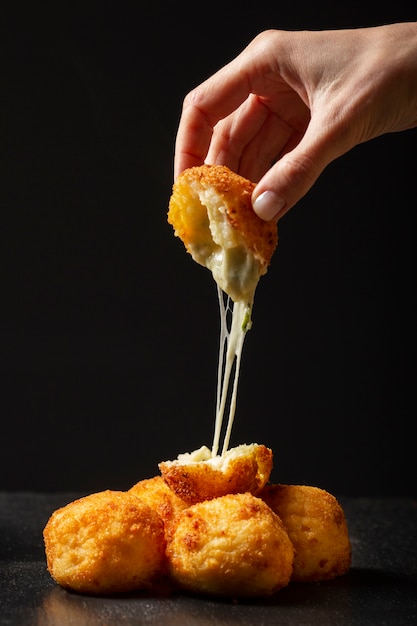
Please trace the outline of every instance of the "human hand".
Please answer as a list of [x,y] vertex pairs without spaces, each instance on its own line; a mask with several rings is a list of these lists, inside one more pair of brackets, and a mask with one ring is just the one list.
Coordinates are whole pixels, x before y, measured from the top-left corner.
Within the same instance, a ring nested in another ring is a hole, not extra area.
[[296,32],[271,30],[261,33],[232,61],[186,96],[177,135],[174,168],[175,178],[185,169],[203,163],[222,164],[257,183],[252,198],[254,211],[262,218],[278,220],[306,194],[329,163],[359,144],[386,133],[406,130],[417,126],[417,21],[369,28],[327,31],[304,31]]

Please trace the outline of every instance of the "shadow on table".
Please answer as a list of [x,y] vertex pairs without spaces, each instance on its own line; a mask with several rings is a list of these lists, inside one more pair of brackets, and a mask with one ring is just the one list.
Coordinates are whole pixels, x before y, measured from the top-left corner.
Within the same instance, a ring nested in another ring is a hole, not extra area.
[[167,626],[205,626],[216,624],[227,626],[261,626],[268,624],[307,624],[323,626],[327,624],[378,624],[385,623],[386,612],[395,606],[396,616],[400,613],[405,620],[415,615],[417,582],[413,580],[373,570],[352,569],[347,575],[336,580],[318,584],[292,584],[268,599],[239,601],[199,597],[194,595],[166,593],[155,595],[136,593],[102,597],[81,595],[55,587],[48,592],[37,612],[36,624],[44,626],[87,626],[131,624],[163,624]]

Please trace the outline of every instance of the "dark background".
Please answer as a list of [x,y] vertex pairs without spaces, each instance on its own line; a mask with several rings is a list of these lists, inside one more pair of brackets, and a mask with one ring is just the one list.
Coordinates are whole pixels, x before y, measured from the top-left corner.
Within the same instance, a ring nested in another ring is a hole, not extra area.
[[[14,3],[12,15],[2,13],[0,45],[0,233],[1,431],[0,490],[79,490],[123,489],[158,472],[157,463],[212,442],[218,332],[218,312],[215,285],[208,271],[193,262],[165,220],[172,182],[173,145],[183,97],[192,88],[232,58],[264,28],[311,29],[353,27],[416,19],[415,0],[341,6],[333,0],[326,2],[192,4],[152,2],[58,2],[43,11]],[[273,481],[317,485],[339,495],[415,495],[415,236],[417,131],[385,136],[358,147],[329,166],[310,193],[280,222],[280,243],[268,274],[261,280],[256,295],[252,329],[246,340],[232,445],[256,441],[274,448]]]

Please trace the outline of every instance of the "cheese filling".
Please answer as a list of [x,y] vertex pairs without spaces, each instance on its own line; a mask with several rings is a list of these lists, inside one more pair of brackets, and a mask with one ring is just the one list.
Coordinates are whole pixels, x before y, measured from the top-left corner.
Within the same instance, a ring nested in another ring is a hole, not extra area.
[[249,456],[254,453],[255,449],[257,448],[257,444],[242,444],[229,450],[221,456],[213,456],[211,451],[207,446],[203,446],[192,452],[179,454],[176,460],[173,462],[185,465],[193,463],[206,463],[215,469],[225,471],[229,462],[237,458],[245,456]]
[[189,246],[190,252],[195,261],[208,268],[212,273],[217,284],[234,302],[243,301],[252,304],[253,296],[260,277],[265,271],[260,261],[248,251],[246,244],[240,232],[231,226],[226,217],[226,208],[222,205],[220,197],[211,190],[199,188],[195,182],[193,190],[197,201],[193,206],[194,232],[199,234]]
[[218,455],[223,424],[227,403],[229,402],[228,419],[221,454],[223,458],[228,449],[236,408],[238,384],[244,338],[251,325],[251,317],[254,295],[260,277],[265,271],[260,262],[248,249],[241,233],[230,225],[220,197],[212,191],[194,185],[194,193],[198,202],[194,209],[194,220],[199,223],[198,236],[189,247],[193,259],[210,270],[217,285],[220,315],[220,333],[215,426],[211,453],[213,458]]

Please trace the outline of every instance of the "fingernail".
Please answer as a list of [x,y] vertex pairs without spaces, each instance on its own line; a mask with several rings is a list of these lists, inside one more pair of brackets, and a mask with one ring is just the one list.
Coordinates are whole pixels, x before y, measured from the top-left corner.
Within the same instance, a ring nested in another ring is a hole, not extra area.
[[274,192],[269,190],[260,194],[255,200],[253,204],[253,209],[262,220],[269,221],[277,217],[285,206],[285,202],[283,198]]

